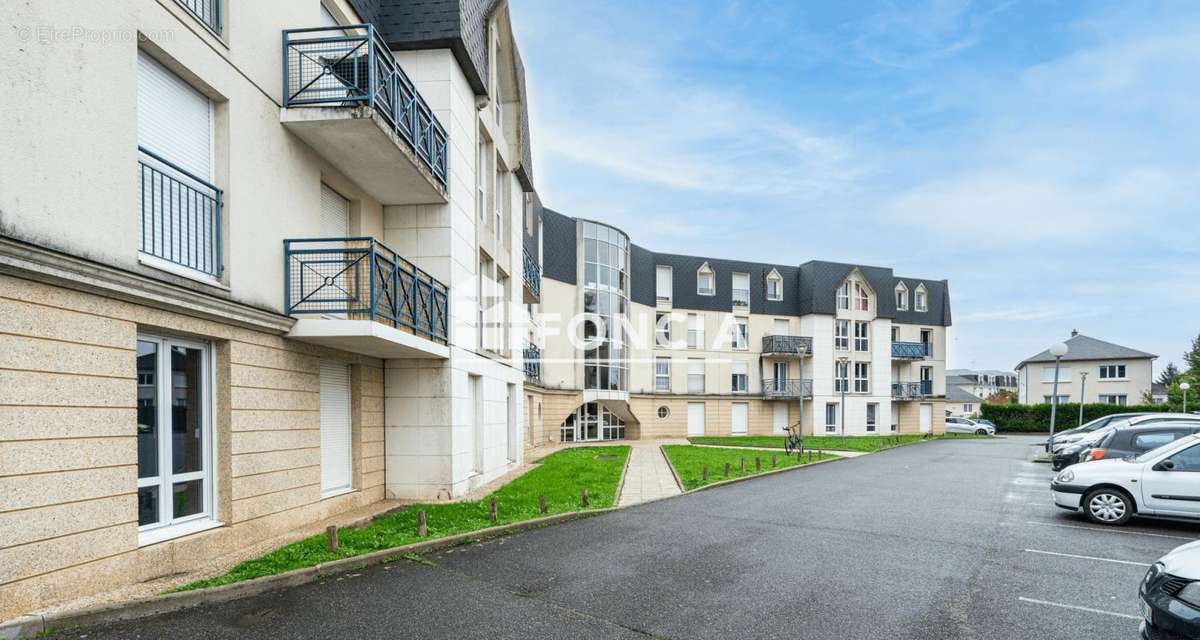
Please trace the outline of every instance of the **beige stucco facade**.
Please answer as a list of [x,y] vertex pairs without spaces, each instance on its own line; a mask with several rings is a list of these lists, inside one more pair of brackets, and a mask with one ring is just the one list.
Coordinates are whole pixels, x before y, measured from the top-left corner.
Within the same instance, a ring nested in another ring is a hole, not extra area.
[[[1098,403],[1105,402],[1131,405],[1148,403],[1147,398],[1153,381],[1153,360],[1149,358],[1124,358],[1100,360],[1069,360],[1061,363],[1059,374],[1058,395],[1067,397],[1062,402],[1071,402]],[[1019,401],[1023,403],[1042,403],[1053,394],[1054,382],[1054,362],[1031,362],[1023,365],[1017,369]],[[1101,367],[1123,367],[1126,375],[1115,377],[1102,377]],[[1124,402],[1114,402],[1113,397],[1124,398]],[[1083,376],[1086,372],[1086,382]]]

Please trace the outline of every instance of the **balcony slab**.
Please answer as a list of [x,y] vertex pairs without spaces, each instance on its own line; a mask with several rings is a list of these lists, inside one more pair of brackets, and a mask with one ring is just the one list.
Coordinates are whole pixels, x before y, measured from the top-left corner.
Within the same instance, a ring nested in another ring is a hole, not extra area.
[[297,320],[286,337],[332,348],[383,359],[449,359],[449,347],[401,330],[370,320],[361,320],[326,318],[302,318]]

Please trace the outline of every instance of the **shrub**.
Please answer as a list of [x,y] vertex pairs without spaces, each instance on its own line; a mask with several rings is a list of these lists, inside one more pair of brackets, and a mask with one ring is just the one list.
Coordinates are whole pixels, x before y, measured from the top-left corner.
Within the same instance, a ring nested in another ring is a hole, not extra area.
[[[997,426],[997,430],[1009,432],[1049,432],[1051,405],[1047,403],[1041,404],[981,404],[982,417],[990,420]],[[1160,412],[1169,410],[1166,405],[1123,405],[1090,403],[1083,406],[1083,422],[1087,422],[1113,413],[1145,412]],[[1063,403],[1058,405],[1056,420],[1056,432],[1079,426],[1079,403]]]

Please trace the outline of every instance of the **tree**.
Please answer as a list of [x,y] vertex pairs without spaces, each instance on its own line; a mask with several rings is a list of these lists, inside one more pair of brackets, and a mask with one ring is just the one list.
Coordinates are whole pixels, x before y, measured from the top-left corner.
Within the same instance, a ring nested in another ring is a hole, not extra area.
[[985,403],[992,404],[1016,404],[1018,399],[1016,392],[1009,390],[998,390],[997,392],[988,397],[985,401]]
[[1200,375],[1200,334],[1192,340],[1191,348],[1183,355],[1184,360],[1187,366],[1187,372],[1193,376]]
[[1175,381],[1180,374],[1179,368],[1170,361],[1160,373],[1157,380],[1157,383],[1170,387]]

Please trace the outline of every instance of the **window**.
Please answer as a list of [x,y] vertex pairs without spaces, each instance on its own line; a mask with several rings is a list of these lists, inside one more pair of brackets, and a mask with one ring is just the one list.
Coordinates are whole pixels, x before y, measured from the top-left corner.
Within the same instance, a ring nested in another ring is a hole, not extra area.
[[869,403],[866,407],[866,432],[876,432],[877,421],[878,404],[874,403]]
[[748,349],[748,320],[745,318],[736,318],[732,327],[732,348],[736,350],[744,350]]
[[835,362],[834,387],[835,392],[849,391],[849,362]]
[[493,232],[495,233],[497,241],[506,246],[507,244],[503,226],[504,214],[506,207],[508,181],[506,178],[506,169],[497,158],[495,164],[495,181],[493,190],[494,198],[494,213]]
[[494,262],[486,255],[481,253],[479,265],[478,292],[479,345],[482,350],[497,351],[500,342],[499,333],[497,302],[495,270]]
[[696,278],[697,286],[697,294],[709,296],[715,295],[714,281],[715,277],[714,273],[706,262],[698,269]]
[[705,389],[705,361],[702,359],[688,359],[688,392],[695,394],[704,393]]
[[864,352],[869,351],[869,333],[870,323],[862,321],[855,321],[855,351]]
[[1177,433],[1174,431],[1156,431],[1138,434],[1134,437],[1132,445],[1134,449],[1140,452],[1148,451],[1170,443],[1177,439]]
[[669,347],[671,343],[671,318],[670,313],[660,312],[656,314],[656,346],[663,347]]
[[850,310],[850,284],[848,280],[842,284],[837,293],[837,308],[840,310]]
[[1121,394],[1101,394],[1099,397],[1099,402],[1103,404],[1113,404],[1123,406],[1127,405],[1127,395]]
[[[204,24],[210,30],[215,34],[220,35],[222,30],[222,23],[220,9],[221,0],[178,0],[180,5]],[[322,6],[322,17],[329,16],[328,20],[333,20],[327,9]],[[334,21],[334,25],[338,24]]]
[[664,419],[668,418],[670,414],[670,409],[666,406],[660,406],[658,409],[657,414],[660,419]]
[[783,301],[783,283],[782,278],[777,271],[773,269],[766,279],[766,291],[767,299],[771,301]]
[[350,374],[348,365],[322,360],[319,364],[319,413],[321,467],[321,497],[328,497],[352,490],[352,455]]
[[869,292],[865,285],[856,282],[854,286],[856,297],[856,309],[860,311],[869,311],[870,306],[869,301]]
[[748,384],[748,366],[746,362],[733,362],[731,365],[731,391],[734,393],[746,393]]
[[[1063,383],[1068,383],[1071,379],[1071,367],[1068,365],[1059,365],[1059,371],[1058,382]],[[1054,382],[1055,365],[1042,366],[1042,381],[1050,383]]]
[[1126,376],[1126,365],[1103,365],[1099,367],[1099,375],[1100,379],[1124,379]]
[[898,342],[900,337],[900,328],[894,324],[891,328],[891,338],[892,342]]
[[1196,445],[1188,448],[1173,455],[1170,459],[1175,465],[1171,470],[1173,472],[1195,472],[1200,471],[1200,445]]
[[965,413],[972,413],[974,410],[974,405],[971,403],[964,403],[963,408]]
[[914,299],[914,307],[917,312],[926,312],[928,308],[927,301],[927,293],[923,283],[916,288]]
[[477,170],[477,206],[479,221],[482,224],[486,223],[487,207],[487,198],[486,193],[487,179],[490,174],[488,166],[489,149],[487,141],[481,135],[478,147]]
[[900,311],[904,311],[908,310],[908,298],[909,300],[908,290],[904,282],[897,285],[895,292],[895,302],[896,310]]
[[669,392],[671,387],[670,382],[670,359],[666,357],[657,357],[655,360],[655,390],[661,392]]
[[211,100],[144,52],[138,51],[136,111],[138,156],[139,254],[149,262],[164,261],[168,266],[181,267],[214,279],[221,276],[220,227],[221,192],[213,183],[213,109]]
[[835,349],[844,351],[849,349],[849,320],[835,320]]
[[509,310],[509,277],[497,267],[496,272],[497,276],[494,290],[493,315],[493,321],[495,325],[495,334],[496,343],[493,350],[501,354],[507,354],[510,349],[509,332],[510,324],[509,319],[510,315]]
[[672,299],[673,283],[673,272],[672,267],[660,265],[656,267],[656,299],[660,302],[670,302]]
[[[1058,404],[1064,404],[1069,402],[1070,396],[1068,395],[1059,395],[1057,400]],[[1054,396],[1049,395],[1045,395],[1043,398],[1043,402],[1050,405],[1053,401]]]
[[827,403],[825,407],[825,431],[828,433],[836,432],[837,428],[838,409],[839,405],[836,403]]
[[731,293],[733,305],[739,307],[749,307],[750,301],[750,277],[748,273],[734,273],[732,276],[732,282]]
[[854,365],[854,391],[858,393],[865,393],[869,392],[869,376],[870,362],[856,362]]
[[692,313],[688,315],[688,348],[697,349],[703,348],[704,344],[704,333],[703,318],[697,314]]
[[137,341],[137,443],[139,544],[147,544],[199,529],[213,513],[211,409],[212,397],[209,381],[210,351],[205,343],[146,335],[140,335]]

